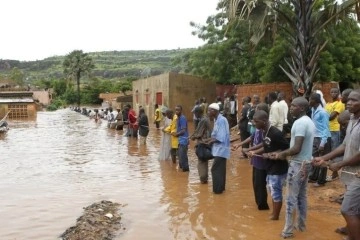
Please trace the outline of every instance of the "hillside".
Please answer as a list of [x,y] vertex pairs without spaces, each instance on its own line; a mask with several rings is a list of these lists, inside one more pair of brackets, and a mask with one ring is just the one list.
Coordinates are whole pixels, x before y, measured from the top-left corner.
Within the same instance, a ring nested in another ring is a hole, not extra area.
[[[109,79],[130,78],[128,77],[138,78],[144,76],[151,76],[170,71],[180,71],[179,67],[173,66],[171,63],[173,58],[183,55],[194,49],[181,49],[177,50],[160,50],[138,51],[121,51],[93,52],[89,53],[95,64],[95,68],[92,76],[100,78]],[[25,74],[26,83],[31,83],[40,79],[47,79],[62,78],[63,74],[62,63],[65,56],[54,56],[42,60],[32,61],[2,60],[0,58],[0,75],[4,76],[10,73],[11,69],[15,67],[21,70]]]

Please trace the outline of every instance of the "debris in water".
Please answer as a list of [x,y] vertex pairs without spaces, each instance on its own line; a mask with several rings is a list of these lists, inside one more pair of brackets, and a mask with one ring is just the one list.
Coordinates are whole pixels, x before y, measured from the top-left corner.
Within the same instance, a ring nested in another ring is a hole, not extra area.
[[108,201],[103,200],[103,201],[96,203],[84,208],[84,214],[77,219],[76,225],[69,228],[60,236],[63,240],[84,240],[82,239],[110,240],[120,233],[120,229],[125,230],[121,223],[121,217],[119,211],[121,204],[115,203]]

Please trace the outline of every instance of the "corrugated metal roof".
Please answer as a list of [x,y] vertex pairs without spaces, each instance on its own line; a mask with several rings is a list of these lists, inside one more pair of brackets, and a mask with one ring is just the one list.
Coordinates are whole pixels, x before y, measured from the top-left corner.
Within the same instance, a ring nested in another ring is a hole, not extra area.
[[33,92],[27,91],[1,91],[0,93],[0,97],[3,98],[29,98],[33,96]]
[[35,101],[31,98],[0,98],[0,103],[32,103]]

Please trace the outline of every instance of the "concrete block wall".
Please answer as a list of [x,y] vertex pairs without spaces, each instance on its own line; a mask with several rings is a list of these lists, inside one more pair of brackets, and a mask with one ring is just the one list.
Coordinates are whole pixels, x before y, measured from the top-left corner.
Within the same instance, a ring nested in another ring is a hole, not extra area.
[[197,99],[204,97],[207,99],[208,104],[212,103],[216,96],[216,85],[214,82],[194,76],[174,73],[170,73],[170,83],[169,94],[172,96],[169,99],[169,107],[174,109],[176,105],[181,105],[183,108],[183,112],[189,121],[193,119],[193,115],[191,111]]
[[52,99],[52,96],[50,92],[48,91],[33,91],[33,98],[36,99],[42,104],[46,106],[50,104]]
[[145,111],[151,121],[153,120],[154,110],[154,106],[156,102],[156,94],[160,92],[162,93],[162,104],[174,110],[176,105],[181,105],[183,108],[183,112],[189,121],[193,119],[191,111],[194,105],[196,99],[203,97],[207,99],[215,99],[216,95],[215,88],[216,90],[216,84],[210,81],[202,79],[201,78],[189,75],[170,72],[155,76],[134,81],[132,86],[133,88],[133,105],[135,110],[138,111],[138,107],[141,106],[145,108]]
[[163,74],[133,81],[132,90],[133,88],[133,106],[134,110],[138,113],[139,107],[142,106],[145,110],[145,111],[149,118],[149,121],[152,122],[154,114],[154,106],[156,102],[156,94],[161,91],[162,95],[162,105],[168,106],[169,102],[169,73],[165,73]]

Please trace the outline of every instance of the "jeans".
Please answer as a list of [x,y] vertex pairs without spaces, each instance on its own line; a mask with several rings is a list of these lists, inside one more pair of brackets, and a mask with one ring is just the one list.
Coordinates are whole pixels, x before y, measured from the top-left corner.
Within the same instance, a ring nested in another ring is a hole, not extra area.
[[267,175],[267,183],[268,187],[270,190],[271,196],[274,202],[281,202],[283,201],[283,197],[282,190],[283,192],[283,187],[285,183],[287,175],[287,173],[280,175]]
[[179,166],[182,170],[189,170],[188,157],[187,152],[188,154],[188,145],[183,145],[179,144],[178,150]]
[[340,144],[340,131],[331,131],[331,150],[333,150],[337,148]]
[[[293,230],[295,226],[300,231],[304,231],[306,228],[307,202],[307,185],[309,172],[311,168],[311,163],[306,163],[290,162],[288,171],[287,180],[287,189],[286,204],[285,225],[281,235],[284,237],[288,237],[293,235]],[[297,210],[296,224],[294,224],[293,219],[293,215],[295,210]]]
[[[312,170],[310,176],[309,174],[309,179],[313,181],[319,183],[317,184],[323,185],[326,183],[327,171],[327,167],[312,166]],[[321,142],[321,138],[317,137],[314,138],[313,147],[313,157],[316,157],[324,155],[330,152],[331,150],[331,141],[332,139],[330,137],[328,138],[326,143],[324,146],[324,151],[322,152],[319,151],[320,144]]]

